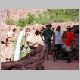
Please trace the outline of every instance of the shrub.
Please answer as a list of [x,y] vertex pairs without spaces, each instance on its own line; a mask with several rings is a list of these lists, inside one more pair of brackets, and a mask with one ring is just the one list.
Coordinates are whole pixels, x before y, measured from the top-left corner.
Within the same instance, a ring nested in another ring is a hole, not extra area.
[[28,17],[21,19],[18,20],[18,26],[24,27],[24,26],[32,24],[43,24],[57,22],[65,22],[69,21],[78,22],[79,20],[79,10],[77,9],[48,9],[48,11],[41,13],[36,14],[38,13],[35,14],[37,15],[34,15],[30,13],[29,12]]
[[19,19],[17,23],[17,26],[21,27],[21,29],[24,29],[22,28],[26,26],[26,22],[24,18],[23,19]]
[[29,13],[27,18],[26,19],[26,24],[30,24],[28,25],[33,24],[34,19],[35,21],[35,16]]

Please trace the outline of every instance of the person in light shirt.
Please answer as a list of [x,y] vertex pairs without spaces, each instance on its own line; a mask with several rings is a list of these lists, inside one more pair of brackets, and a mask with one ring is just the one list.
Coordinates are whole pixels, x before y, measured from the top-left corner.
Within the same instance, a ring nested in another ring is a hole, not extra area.
[[58,58],[59,53],[60,54],[63,43],[63,32],[61,31],[61,27],[59,26],[57,26],[57,28],[54,34],[54,39],[53,37],[54,40],[53,41],[55,45],[56,50],[55,57],[57,60]]

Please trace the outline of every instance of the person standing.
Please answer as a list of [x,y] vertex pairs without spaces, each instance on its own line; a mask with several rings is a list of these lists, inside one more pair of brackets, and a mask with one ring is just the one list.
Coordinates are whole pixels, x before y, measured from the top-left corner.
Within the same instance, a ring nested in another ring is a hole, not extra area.
[[62,45],[63,43],[63,32],[61,30],[61,26],[57,26],[57,28],[54,34],[54,40],[53,41],[55,45],[55,50],[54,61],[56,57],[57,60],[58,58],[58,57],[61,52]]
[[45,46],[45,50],[43,50],[47,52],[43,54],[45,55],[44,56],[47,61],[48,59],[48,54],[51,48],[51,38],[53,34],[53,31],[51,29],[52,25],[51,24],[47,24],[49,25],[46,25],[46,29],[43,31],[42,36],[44,36],[44,40],[43,38],[41,39],[45,41],[44,42]]
[[74,36],[75,36],[73,32],[71,30],[73,29],[69,26],[68,25],[67,30],[65,41],[63,47],[67,53],[67,62],[68,64],[71,60],[71,53],[74,42]]

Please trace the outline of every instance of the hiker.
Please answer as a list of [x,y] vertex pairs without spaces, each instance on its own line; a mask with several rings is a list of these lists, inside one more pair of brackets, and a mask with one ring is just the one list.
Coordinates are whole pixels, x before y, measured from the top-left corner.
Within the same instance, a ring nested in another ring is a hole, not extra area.
[[[55,50],[56,48],[54,58],[55,58],[58,59],[59,55],[61,52],[62,45],[63,43],[63,38],[62,40],[63,36],[63,32],[61,30],[61,26],[57,26],[56,30],[54,34],[54,39],[53,37],[54,40],[53,41],[55,45]],[[54,60],[55,60],[56,59],[54,59]]]
[[[49,25],[46,25],[46,29],[43,31],[42,36],[45,36],[44,37],[44,41],[45,47],[45,51],[47,51],[45,55],[43,56],[47,56],[46,57],[48,61],[48,54],[51,48],[51,38],[53,34],[52,30],[51,29],[52,25],[51,24],[47,24]],[[43,37],[42,38],[43,41]]]
[[71,60],[71,52],[73,47],[74,41],[74,34],[71,30],[73,29],[69,26],[68,25],[67,30],[66,37],[63,47],[66,51],[67,53],[67,60],[66,58],[67,62],[68,64]]

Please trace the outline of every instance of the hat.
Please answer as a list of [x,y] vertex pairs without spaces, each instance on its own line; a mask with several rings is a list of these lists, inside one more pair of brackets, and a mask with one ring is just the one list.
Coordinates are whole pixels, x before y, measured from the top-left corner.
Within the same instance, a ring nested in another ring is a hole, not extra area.
[[71,29],[70,25],[69,27],[68,25],[67,29]]
[[51,24],[47,24],[46,26],[53,26]]
[[61,28],[61,26],[57,26],[57,28]]

